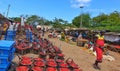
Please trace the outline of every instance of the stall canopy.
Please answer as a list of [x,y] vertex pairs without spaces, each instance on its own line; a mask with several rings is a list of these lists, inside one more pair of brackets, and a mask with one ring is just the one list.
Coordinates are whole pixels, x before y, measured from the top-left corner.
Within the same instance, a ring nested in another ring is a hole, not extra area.
[[9,22],[13,22],[13,21],[8,19],[1,14],[0,15],[0,23],[3,24],[3,22],[6,22],[4,21]]
[[105,38],[106,41],[115,42],[119,42],[120,40],[120,33],[110,32],[104,34]]

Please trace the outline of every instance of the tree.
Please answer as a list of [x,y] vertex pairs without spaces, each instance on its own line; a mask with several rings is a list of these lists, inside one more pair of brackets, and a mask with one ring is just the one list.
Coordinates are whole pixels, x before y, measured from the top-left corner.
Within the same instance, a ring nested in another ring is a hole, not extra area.
[[120,27],[119,28],[120,24],[120,12],[116,11],[113,12],[109,14],[105,14],[103,13],[97,16],[92,19],[96,24],[94,27],[96,27],[98,29],[104,30],[102,29],[106,30],[115,31],[120,31],[119,29]]
[[89,23],[90,19],[91,21],[90,14],[86,13],[87,14],[82,14],[76,17],[72,20],[73,25],[77,26],[78,28],[80,26],[81,18],[82,15],[82,23],[83,27],[89,27],[90,25],[90,21]]
[[15,22],[21,22],[21,18],[19,17],[11,17],[10,19],[14,21]]
[[101,14],[93,18],[93,20],[96,24],[100,26],[101,25],[102,26],[106,26],[108,22],[108,15],[107,15],[103,13],[101,13]]
[[36,15],[32,15],[27,18],[27,23],[32,24],[37,21],[39,21],[40,17]]
[[109,23],[112,25],[120,25],[120,12],[116,11],[112,12],[109,16]]
[[42,17],[36,16],[38,15],[31,15],[31,16],[27,18],[27,23],[32,24],[32,25],[36,22],[40,23],[38,24],[41,25],[49,25],[53,22],[46,20],[48,19],[46,19]]
[[61,21],[60,23],[61,20],[56,18],[53,20],[53,28],[62,28],[63,29],[61,25]]
[[54,23],[52,21],[46,20],[45,25],[52,25]]
[[110,26],[115,25],[119,25],[120,23],[120,19],[119,21],[120,17],[120,12],[116,11],[113,12],[108,15],[103,13],[101,13],[101,14],[97,16],[92,19],[95,23],[100,24],[102,26],[108,26],[109,25]]

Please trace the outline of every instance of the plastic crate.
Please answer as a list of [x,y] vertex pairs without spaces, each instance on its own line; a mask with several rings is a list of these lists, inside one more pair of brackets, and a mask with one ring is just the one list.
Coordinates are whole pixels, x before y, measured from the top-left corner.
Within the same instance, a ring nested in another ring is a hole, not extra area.
[[7,35],[16,35],[16,31],[7,31]]
[[4,40],[0,40],[0,49],[7,49],[12,47],[15,43],[15,41],[10,41]]
[[32,36],[32,32],[30,32],[30,42],[34,41],[33,40]]
[[10,51],[9,55],[2,55],[4,54],[0,55],[0,64],[12,63],[10,62],[13,60],[14,56],[15,48],[12,48],[11,53]]
[[8,71],[8,69],[10,65],[10,63],[5,63],[7,64],[0,64],[0,71]]
[[5,40],[13,41],[15,37],[6,37]]
[[26,32],[26,38],[29,39],[30,42],[33,42],[32,33],[33,32]]
[[33,40],[34,39],[30,38],[30,42],[33,42]]
[[[3,52],[1,52],[1,50],[0,51],[1,53],[0,53],[0,58],[2,56],[3,57],[3,56],[6,56],[7,57],[14,54],[15,51],[15,48],[11,48],[11,50],[10,50],[8,55],[7,54],[5,55],[5,54],[3,54]],[[8,53],[7,51],[4,51],[4,53]],[[2,51],[3,51],[3,50]]]
[[0,55],[8,55],[12,52],[12,48],[13,48],[15,43],[16,42],[12,41],[1,40],[0,43]]
[[14,40],[15,39],[15,35],[6,35],[4,39],[7,40]]
[[14,39],[16,35],[16,31],[7,31],[7,33],[4,38],[6,40],[14,40]]
[[28,38],[32,38],[32,32],[26,32],[26,37]]
[[13,60],[14,56],[12,53],[11,55],[7,57],[8,56],[0,56],[0,64],[12,63],[10,62]]

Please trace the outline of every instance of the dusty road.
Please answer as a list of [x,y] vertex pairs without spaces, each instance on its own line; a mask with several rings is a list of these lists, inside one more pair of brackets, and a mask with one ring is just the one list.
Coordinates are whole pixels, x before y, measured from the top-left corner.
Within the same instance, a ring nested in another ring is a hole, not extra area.
[[[111,61],[103,60],[103,63],[100,64],[101,70],[97,70],[92,67],[94,66],[92,66],[96,58],[96,57],[89,53],[85,50],[83,50],[83,47],[79,47],[75,45],[70,44],[60,40],[57,38],[48,38],[45,34],[45,37],[49,39],[53,44],[59,47],[60,47],[63,52],[64,56],[65,54],[65,59],[69,58],[69,57],[73,59],[75,63],[77,63],[82,70],[85,71],[120,71],[120,54],[118,53],[114,53],[116,52],[109,51],[110,55],[114,57],[115,59],[115,61],[109,62]],[[18,62],[19,61],[17,57],[14,58],[15,62]]]
[[[76,62],[83,71],[97,71],[99,70],[95,70],[92,65],[93,65],[94,62],[96,58],[95,59],[95,55],[94,57],[93,55],[88,53],[87,51],[83,50],[83,47],[79,47],[75,45],[70,45],[72,44],[67,43],[56,38],[49,38],[50,41],[54,43],[53,44],[61,48],[63,52],[64,55],[65,53],[65,57],[66,59],[70,57]],[[103,60],[103,63],[100,64],[101,70],[99,71],[120,71],[120,54],[113,52],[109,51],[111,56],[113,56],[115,59],[115,61],[109,62],[111,61]]]

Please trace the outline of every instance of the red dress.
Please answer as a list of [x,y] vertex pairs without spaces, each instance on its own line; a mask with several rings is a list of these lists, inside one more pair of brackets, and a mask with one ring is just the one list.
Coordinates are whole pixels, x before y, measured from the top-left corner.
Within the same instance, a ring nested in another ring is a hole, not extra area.
[[102,57],[103,54],[103,50],[104,49],[100,48],[104,46],[104,36],[98,36],[98,38],[96,42],[96,51],[97,57],[97,61],[100,61],[101,63],[103,56]]

